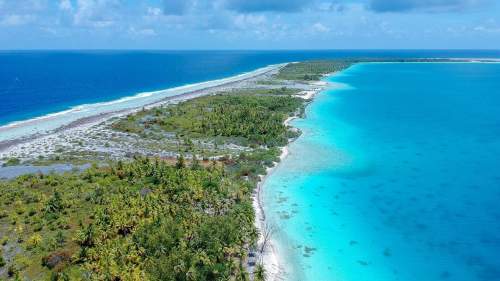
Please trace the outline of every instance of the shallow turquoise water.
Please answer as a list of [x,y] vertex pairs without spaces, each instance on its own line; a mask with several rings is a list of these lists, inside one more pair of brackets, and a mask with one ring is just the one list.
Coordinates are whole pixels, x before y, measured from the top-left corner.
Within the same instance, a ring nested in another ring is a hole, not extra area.
[[304,134],[290,146],[290,154],[266,181],[264,189],[264,208],[271,223],[277,225],[276,244],[286,259],[289,270],[286,280],[407,281],[453,280],[457,281],[500,280],[500,64],[420,64],[416,63],[392,64],[359,64],[330,79],[337,84],[334,89],[321,93],[307,109],[307,118],[295,121],[293,125],[301,129]]

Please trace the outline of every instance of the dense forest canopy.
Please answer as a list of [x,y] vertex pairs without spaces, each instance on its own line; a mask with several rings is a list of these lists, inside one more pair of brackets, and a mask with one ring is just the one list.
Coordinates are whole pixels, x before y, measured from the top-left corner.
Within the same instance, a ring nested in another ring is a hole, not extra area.
[[312,81],[319,80],[323,75],[332,73],[340,71],[350,66],[353,63],[349,61],[322,60],[318,61],[311,61],[292,63],[285,66],[279,73],[276,78],[284,80],[299,80]]
[[194,99],[182,103],[140,112],[119,121],[114,124],[115,129],[144,135],[156,133],[174,133],[181,137],[185,137],[197,139],[204,139],[220,136],[228,138],[242,138],[246,140],[245,145],[262,146],[286,145],[288,137],[288,129],[283,125],[283,121],[291,114],[300,108],[303,102],[300,98],[281,94],[298,92],[285,89],[280,89],[248,93],[228,93]]
[[253,224],[253,212],[249,195],[254,187],[250,183],[228,175],[221,166],[213,165],[206,168],[198,165],[185,166],[181,163],[176,166],[168,165],[159,159],[153,160],[142,158],[130,163],[118,163],[107,167],[91,168],[81,174],[70,173],[63,175],[28,175],[11,182],[1,184],[2,221],[5,227],[13,228],[14,234],[5,237],[4,243],[19,248],[20,254],[15,257],[15,265],[8,267],[8,275],[15,275],[21,271],[32,279],[42,279],[46,271],[53,270],[53,276],[76,279],[86,276],[100,280],[227,280],[230,276],[243,280],[244,272],[240,264],[247,248],[254,244],[257,234]]

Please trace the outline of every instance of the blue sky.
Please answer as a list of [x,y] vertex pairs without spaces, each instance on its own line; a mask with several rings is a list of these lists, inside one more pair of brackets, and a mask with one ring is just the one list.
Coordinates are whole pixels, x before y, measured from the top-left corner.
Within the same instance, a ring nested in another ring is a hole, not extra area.
[[384,49],[413,48],[459,48],[500,49],[500,0],[288,0],[0,0],[0,49],[213,49],[297,49],[380,48]]

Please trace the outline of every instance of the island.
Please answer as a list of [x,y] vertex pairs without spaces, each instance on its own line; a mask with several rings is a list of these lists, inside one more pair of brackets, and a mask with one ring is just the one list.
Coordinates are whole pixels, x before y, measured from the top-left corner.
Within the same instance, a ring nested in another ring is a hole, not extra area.
[[4,178],[0,183],[0,236],[2,247],[0,254],[0,278],[40,280],[266,280],[274,269],[264,261],[269,253],[270,235],[259,200],[260,185],[268,171],[279,162],[285,146],[301,134],[286,123],[292,118],[303,117],[305,107],[315,94],[329,86],[321,80],[322,76],[346,69],[351,61],[312,61],[280,65],[256,76],[190,92],[132,110],[102,114],[81,120],[46,133],[2,142],[0,146],[1,163],[0,176]]

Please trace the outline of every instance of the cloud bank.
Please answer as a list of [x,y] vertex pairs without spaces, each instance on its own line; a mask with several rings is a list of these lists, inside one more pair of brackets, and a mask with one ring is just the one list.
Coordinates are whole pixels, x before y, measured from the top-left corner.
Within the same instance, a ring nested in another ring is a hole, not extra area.
[[108,48],[234,48],[238,49],[257,48],[267,49],[274,48],[406,48],[446,48],[450,47],[471,48],[498,48],[500,41],[500,0],[133,0],[0,0],[0,42],[4,43],[0,48],[63,48],[67,47]]
[[415,11],[438,12],[454,12],[480,8],[488,5],[490,1],[488,0],[371,0],[369,4],[370,9],[376,12],[408,12]]
[[285,0],[287,1],[279,0],[226,0],[225,5],[228,9],[243,13],[256,12],[297,12],[301,10],[306,6],[310,4],[313,1],[293,0]]

